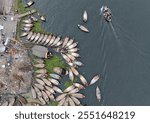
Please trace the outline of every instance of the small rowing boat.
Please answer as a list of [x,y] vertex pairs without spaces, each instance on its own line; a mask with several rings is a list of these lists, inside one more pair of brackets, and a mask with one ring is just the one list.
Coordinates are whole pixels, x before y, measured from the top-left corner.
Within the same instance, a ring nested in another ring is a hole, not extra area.
[[78,24],[78,27],[81,31],[89,33],[89,31],[85,26]]
[[83,21],[86,22],[87,22],[88,18],[88,15],[86,9],[83,14]]

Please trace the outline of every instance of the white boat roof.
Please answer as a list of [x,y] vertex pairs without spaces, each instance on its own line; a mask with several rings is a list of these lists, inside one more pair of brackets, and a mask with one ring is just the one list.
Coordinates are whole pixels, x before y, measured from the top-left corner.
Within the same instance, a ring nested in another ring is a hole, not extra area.
[[4,28],[4,26],[0,25],[0,30],[3,30]]

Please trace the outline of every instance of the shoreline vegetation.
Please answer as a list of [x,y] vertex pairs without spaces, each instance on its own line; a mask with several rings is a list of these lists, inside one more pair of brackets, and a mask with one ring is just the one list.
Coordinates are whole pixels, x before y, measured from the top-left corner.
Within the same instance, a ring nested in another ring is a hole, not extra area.
[[[23,5],[22,0],[15,0],[15,12],[19,13],[17,14],[22,14],[30,10],[29,8],[25,8],[24,3]],[[17,10],[17,11],[16,12],[16,10]]]
[[[31,8],[25,8],[24,3],[23,5],[22,0],[15,0],[14,6],[14,10],[15,14],[22,14],[32,10]],[[47,32],[43,29],[42,25],[42,21],[41,20],[37,20],[37,21],[33,23],[33,27],[31,31],[36,32],[47,34],[51,34]],[[17,24],[17,29],[16,33],[17,31],[16,35],[17,39],[19,39],[21,32],[20,30],[22,26],[21,27],[22,23],[22,20],[26,19],[24,18],[26,17],[22,17],[22,19],[21,17]]]
[[42,25],[42,22],[43,21],[39,20],[35,22],[34,21],[32,31],[35,32],[47,34],[51,34],[47,32],[43,29]]
[[[28,11],[24,6],[22,2],[22,0],[15,0],[14,5],[14,10],[15,14],[20,14],[24,13]],[[22,21],[24,18],[20,18],[20,19],[17,24],[16,37],[17,39],[21,39],[20,38],[21,30],[20,32]]]
[[58,67],[62,68],[67,69],[67,66],[63,59],[60,57],[55,55],[53,56],[49,59],[45,59],[45,63],[44,61],[45,65],[45,68],[48,72],[49,74],[53,73],[53,68]]

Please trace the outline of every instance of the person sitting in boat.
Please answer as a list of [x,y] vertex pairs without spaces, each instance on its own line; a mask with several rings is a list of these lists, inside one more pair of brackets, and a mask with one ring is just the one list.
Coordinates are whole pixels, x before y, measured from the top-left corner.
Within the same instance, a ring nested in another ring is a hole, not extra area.
[[111,13],[110,9],[106,6],[103,6],[102,9],[103,15],[106,21],[109,22],[111,21]]

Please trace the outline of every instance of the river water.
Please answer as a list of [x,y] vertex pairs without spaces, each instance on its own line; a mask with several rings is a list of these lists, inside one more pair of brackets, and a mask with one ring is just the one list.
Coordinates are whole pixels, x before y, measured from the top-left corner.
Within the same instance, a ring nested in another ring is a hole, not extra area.
[[[46,23],[43,23],[43,27],[48,31],[58,35],[74,37],[79,44],[81,59],[81,61],[86,65],[79,70],[89,81],[93,75],[100,73],[104,78],[94,85],[89,87],[84,91],[86,98],[82,100],[83,104],[94,106],[99,105],[123,105],[127,106],[136,105],[150,105],[150,51],[149,47],[150,47],[149,33],[150,25],[150,16],[148,16],[150,11],[150,0],[85,0],[36,0],[36,4],[34,5],[40,13],[46,15],[47,21]],[[108,6],[111,10],[113,15],[112,26],[104,21],[100,14],[99,8],[104,4]],[[101,88],[102,98],[102,102],[100,103],[96,100],[95,93],[95,88],[97,85]],[[83,24],[90,30],[89,34],[82,32],[77,28],[77,24]],[[87,10],[89,17],[88,22],[85,24],[82,21],[82,15],[84,10]]]

